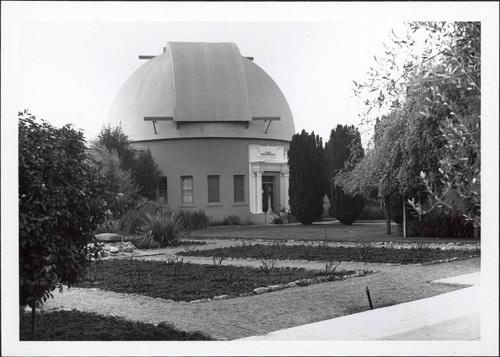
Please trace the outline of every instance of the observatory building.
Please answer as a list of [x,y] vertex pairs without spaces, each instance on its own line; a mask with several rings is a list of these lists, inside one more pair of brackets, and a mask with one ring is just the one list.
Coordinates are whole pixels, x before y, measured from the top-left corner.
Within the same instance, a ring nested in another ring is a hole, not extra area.
[[259,223],[269,222],[271,213],[277,214],[289,209],[288,196],[289,172],[287,162],[289,143],[295,131],[292,114],[284,96],[273,79],[249,58],[243,57],[235,43],[191,43],[169,42],[160,55],[138,57],[149,60],[133,73],[118,92],[109,114],[109,124],[120,127],[136,147],[151,150],[154,159],[163,175],[158,186],[157,200],[168,204],[171,209],[204,210],[207,215],[216,218],[237,214],[243,221]]

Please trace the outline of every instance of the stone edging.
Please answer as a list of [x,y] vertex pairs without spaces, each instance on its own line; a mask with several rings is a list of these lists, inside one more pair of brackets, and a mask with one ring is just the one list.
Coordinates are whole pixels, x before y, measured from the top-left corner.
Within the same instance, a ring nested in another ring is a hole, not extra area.
[[[341,279],[337,279],[329,280],[326,276],[315,278],[307,278],[301,279],[284,284],[280,284],[270,285],[266,287],[261,287],[255,288],[252,292],[244,293],[238,295],[235,297],[243,297],[271,292],[293,287],[300,287],[331,281],[339,280],[343,280],[355,277],[359,277],[364,276],[368,274],[376,273],[376,270],[357,270],[353,274],[343,275]],[[211,298],[207,298],[196,300],[189,301],[189,303],[196,303],[209,302],[215,300],[222,300],[227,299],[232,297],[228,295],[221,295]]]

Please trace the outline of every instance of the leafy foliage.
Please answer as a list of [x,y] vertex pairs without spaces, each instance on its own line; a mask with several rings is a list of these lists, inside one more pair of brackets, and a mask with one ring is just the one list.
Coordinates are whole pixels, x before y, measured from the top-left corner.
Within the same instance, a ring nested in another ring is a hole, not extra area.
[[[420,215],[424,215],[439,207],[447,205],[447,196],[453,191],[457,192],[466,203],[459,206],[468,208],[461,213],[468,220],[473,221],[476,226],[480,226],[480,132],[481,60],[480,41],[481,27],[479,22],[416,22],[407,24],[407,32],[402,37],[393,32],[390,44],[385,46],[385,57],[376,59],[377,65],[368,72],[368,80],[364,83],[355,83],[355,93],[366,105],[367,110],[363,114],[366,122],[372,121],[374,110],[383,113],[382,119],[375,125],[374,150],[352,175],[340,178],[338,183],[352,191],[373,191],[373,184],[381,197],[397,193],[405,198]],[[362,176],[369,174],[371,168],[373,174],[367,178]]]
[[339,220],[342,224],[349,225],[353,223],[358,218],[362,211],[364,206],[364,199],[362,195],[352,195],[344,192],[342,188],[335,185],[334,177],[342,172],[347,172],[353,169],[358,162],[364,157],[364,151],[361,144],[361,138],[358,130],[351,126],[346,126],[338,125],[336,129],[332,129],[330,136],[330,140],[325,144],[325,158],[327,178],[329,185],[328,193],[331,204],[330,209],[330,214]]
[[145,233],[155,241],[159,243],[162,248],[173,244],[183,233],[183,229],[181,219],[176,211],[170,212],[166,210],[162,210],[154,213],[146,212],[143,220],[144,224],[141,228],[142,232]]
[[122,131],[121,127],[112,128],[109,124],[107,127],[103,127],[100,132],[98,136],[98,143],[103,146],[111,152],[116,152],[119,158],[120,164],[120,168],[127,170],[132,170],[135,165],[135,160],[136,150],[132,146],[130,141],[127,135]]
[[299,134],[295,134],[292,138],[288,155],[288,163],[290,172],[289,187],[289,196],[291,211],[294,216],[303,224],[310,224],[321,217],[323,210],[323,198],[326,192],[326,187],[324,167],[324,151],[321,138],[313,133],[309,134],[304,130]]
[[161,172],[158,167],[153,158],[151,152],[149,148],[146,150],[141,150],[135,162],[133,173],[134,178],[136,182],[139,186],[139,194],[142,196],[151,200],[156,200],[156,190]]
[[131,171],[123,169],[118,155],[114,148],[110,150],[98,142],[92,142],[91,146],[88,150],[88,164],[94,167],[99,173],[102,179],[106,184],[108,203],[107,201],[108,213],[114,218],[119,218],[124,212],[133,207],[138,199],[138,188],[132,177]]
[[67,125],[57,129],[44,121],[39,121],[26,110],[19,113],[19,234],[20,305],[32,307],[48,298],[58,285],[62,290],[62,284],[72,285],[77,282],[77,277],[82,274],[88,260],[87,244],[92,241],[92,233],[98,224],[104,220],[104,212],[107,208],[107,193],[103,180],[92,166],[88,164],[83,134]]

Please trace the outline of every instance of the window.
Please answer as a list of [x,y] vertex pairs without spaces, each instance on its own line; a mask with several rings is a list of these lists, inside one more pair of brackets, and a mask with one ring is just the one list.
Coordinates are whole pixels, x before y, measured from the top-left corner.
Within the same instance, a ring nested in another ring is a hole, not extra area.
[[193,177],[191,176],[182,176],[181,179],[181,194],[182,204],[194,204],[193,185]]
[[244,202],[244,175],[234,175],[234,202]]
[[166,203],[168,202],[167,177],[162,176],[159,179],[158,187],[157,192],[157,201],[162,203]]
[[216,175],[208,175],[208,203],[220,202],[219,191],[220,176]]

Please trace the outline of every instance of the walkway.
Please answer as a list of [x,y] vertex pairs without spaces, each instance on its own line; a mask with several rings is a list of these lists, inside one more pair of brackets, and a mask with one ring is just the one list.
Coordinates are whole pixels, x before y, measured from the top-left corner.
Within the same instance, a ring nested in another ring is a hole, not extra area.
[[480,307],[478,302],[480,293],[480,272],[432,281],[436,283],[473,285],[466,288],[428,298],[332,319],[281,330],[272,332],[265,335],[245,338],[240,340],[333,340],[396,340],[462,340],[467,341],[480,339]]

